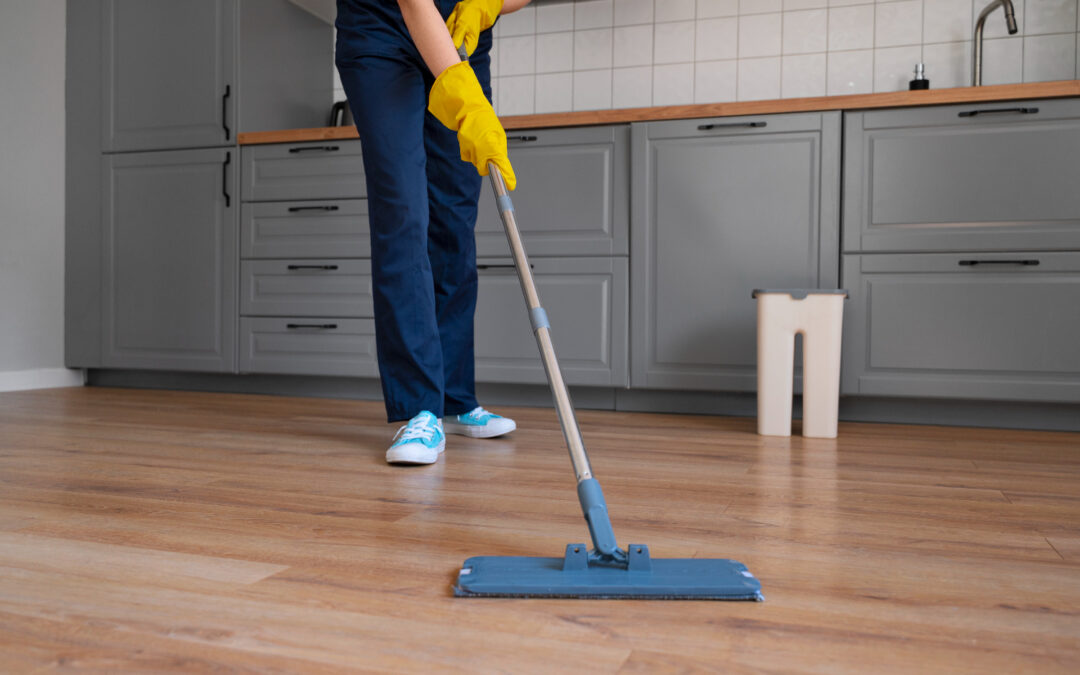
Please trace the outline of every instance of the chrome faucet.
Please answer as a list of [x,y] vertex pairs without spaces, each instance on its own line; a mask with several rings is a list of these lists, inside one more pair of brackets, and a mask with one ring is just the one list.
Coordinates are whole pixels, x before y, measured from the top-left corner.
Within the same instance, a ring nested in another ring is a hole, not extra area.
[[1009,35],[1017,33],[1018,29],[1016,22],[1012,0],[992,0],[981,12],[975,25],[973,47],[973,86],[981,86],[982,60],[983,29],[987,16],[999,6],[1003,7]]

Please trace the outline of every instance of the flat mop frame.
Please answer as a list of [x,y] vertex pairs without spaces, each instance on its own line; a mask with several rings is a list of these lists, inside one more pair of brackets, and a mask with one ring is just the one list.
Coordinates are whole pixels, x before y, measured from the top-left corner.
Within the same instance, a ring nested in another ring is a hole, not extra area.
[[631,545],[625,550],[618,547],[599,482],[594,478],[571,400],[554,351],[547,314],[541,305],[517,225],[513,205],[501,173],[494,163],[488,163],[490,180],[510,248],[577,481],[577,492],[593,544],[591,552],[583,543],[568,544],[564,558],[542,558],[486,556],[468,558],[459,572],[454,594],[460,597],[548,597],[763,600],[760,583],[740,562],[720,559],[651,559],[647,545]]

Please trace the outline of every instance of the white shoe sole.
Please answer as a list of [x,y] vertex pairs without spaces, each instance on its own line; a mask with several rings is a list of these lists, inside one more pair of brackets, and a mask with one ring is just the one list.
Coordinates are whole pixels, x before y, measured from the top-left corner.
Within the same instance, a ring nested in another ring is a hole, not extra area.
[[502,418],[482,426],[461,424],[454,422],[444,420],[443,424],[444,432],[475,438],[491,438],[501,436],[510,433],[516,429],[516,423],[512,420],[506,418]]
[[428,448],[419,443],[408,443],[390,448],[386,454],[386,461],[391,464],[420,465],[427,465],[436,463],[440,454],[445,450],[445,438],[439,445],[433,448]]

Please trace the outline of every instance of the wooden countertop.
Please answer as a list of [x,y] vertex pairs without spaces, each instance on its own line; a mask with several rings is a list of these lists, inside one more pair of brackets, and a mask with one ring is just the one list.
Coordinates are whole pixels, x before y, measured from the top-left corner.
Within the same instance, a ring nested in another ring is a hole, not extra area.
[[[1059,81],[915,91],[887,92],[881,93],[655,107],[614,109],[501,117],[504,127],[510,129],[593,125],[677,119],[704,118],[833,110],[849,110],[1002,101],[1024,99],[1080,97],[1080,80]],[[357,138],[355,127],[328,127],[240,133],[237,138],[240,145],[347,139]]]

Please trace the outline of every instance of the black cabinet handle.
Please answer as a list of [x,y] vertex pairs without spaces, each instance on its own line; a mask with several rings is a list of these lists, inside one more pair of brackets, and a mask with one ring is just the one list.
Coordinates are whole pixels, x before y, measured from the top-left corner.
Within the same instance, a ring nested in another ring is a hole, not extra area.
[[227,188],[227,184],[228,168],[231,162],[231,151],[226,151],[226,157],[223,163],[222,178],[222,193],[224,197],[226,209],[231,206],[231,197]]
[[225,91],[222,97],[222,124],[225,134],[225,139],[226,141],[230,140],[231,131],[228,125],[227,110],[227,101],[231,94],[231,85],[226,85]]
[[534,135],[516,135],[512,136],[507,136],[507,141],[522,142],[533,142],[538,140],[538,137]]
[[958,117],[975,117],[979,115],[994,114],[1034,114],[1039,112],[1039,108],[1035,107],[1015,107],[1013,108],[1003,108],[979,110],[962,111],[958,113]]
[[326,265],[288,265],[287,270],[322,270],[329,271],[338,270],[339,266],[337,265],[330,264]]
[[1008,265],[1031,266],[1036,266],[1040,264],[1039,259],[993,259],[989,260],[968,259],[957,262],[961,266],[966,266],[973,267],[979,265]]
[[314,152],[312,151],[332,152],[337,151],[341,148],[338,146],[307,146],[303,147],[289,148],[289,153]]
[[[477,270],[500,269],[515,269],[515,264],[477,264]],[[529,265],[530,269],[534,269],[535,266],[531,263]]]
[[311,329],[330,330],[335,329],[339,326],[336,324],[295,324],[291,323],[286,326],[289,330],[296,329]]
[[767,122],[763,121],[754,121],[752,122],[726,123],[714,123],[699,125],[697,129],[703,131],[724,128],[761,128],[767,126]]
[[339,210],[339,207],[335,205],[321,205],[319,206],[288,207],[288,212],[293,213],[293,212],[310,211],[325,211],[330,212]]

